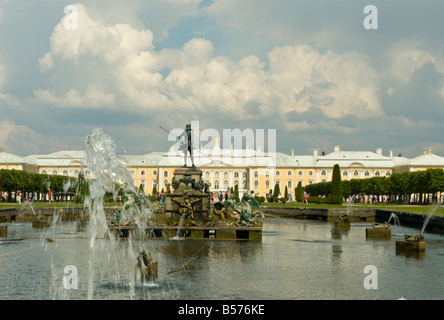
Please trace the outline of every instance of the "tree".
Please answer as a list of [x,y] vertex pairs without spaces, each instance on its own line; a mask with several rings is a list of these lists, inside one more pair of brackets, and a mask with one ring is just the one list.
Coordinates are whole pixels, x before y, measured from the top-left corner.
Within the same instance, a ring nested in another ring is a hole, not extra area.
[[237,203],[241,202],[240,201],[239,194],[238,186],[236,183],[234,191],[234,196]]
[[302,181],[299,181],[297,187],[295,189],[295,197],[296,201],[301,202],[303,198],[303,192]]
[[276,183],[274,188],[273,197],[273,201],[277,203],[278,201],[278,196],[280,192],[280,188],[278,183]]
[[331,187],[331,203],[340,204],[342,204],[343,198],[341,179],[340,168],[338,164],[335,164],[333,169],[333,173]]
[[288,190],[287,185],[285,186],[284,197],[285,201],[288,201]]

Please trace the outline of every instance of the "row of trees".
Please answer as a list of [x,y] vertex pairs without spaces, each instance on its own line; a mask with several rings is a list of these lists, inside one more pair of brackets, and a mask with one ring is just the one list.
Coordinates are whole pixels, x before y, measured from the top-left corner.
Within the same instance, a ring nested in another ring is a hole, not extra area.
[[428,169],[424,171],[398,173],[394,173],[389,177],[375,177],[367,179],[355,179],[342,181],[335,179],[335,172],[333,172],[333,178],[331,182],[324,182],[305,186],[305,191],[312,196],[326,196],[331,195],[331,198],[339,197],[339,188],[340,188],[341,199],[354,195],[364,194],[378,196],[386,195],[389,202],[418,202],[423,203],[433,201],[433,202],[440,201],[439,196],[440,192],[444,191],[444,170],[440,169]]
[[89,186],[87,181],[81,172],[77,178],[57,175],[50,175],[34,173],[18,170],[10,170],[2,169],[0,172],[0,192],[7,192],[7,201],[13,201],[12,196],[16,194],[17,191],[21,191],[22,197],[29,197],[35,200],[47,200],[48,191],[51,190],[52,199],[58,201],[66,201],[68,198],[74,200],[75,196],[81,200],[89,193]]

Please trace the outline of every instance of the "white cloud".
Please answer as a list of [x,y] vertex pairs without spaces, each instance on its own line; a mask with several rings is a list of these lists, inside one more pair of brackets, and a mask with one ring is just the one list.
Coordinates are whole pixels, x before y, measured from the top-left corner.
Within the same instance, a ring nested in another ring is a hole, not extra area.
[[[275,47],[269,53],[267,62],[261,61],[257,56],[249,55],[237,61],[225,56],[215,56],[213,42],[203,38],[194,38],[185,43],[182,48],[156,51],[153,45],[153,33],[148,29],[137,30],[128,24],[107,25],[91,17],[84,5],[76,4],[79,16],[79,29],[67,31],[63,26],[63,19],[56,25],[50,39],[51,51],[44,54],[39,61],[40,70],[50,79],[57,74],[58,81],[53,80],[48,87],[35,90],[36,101],[59,107],[101,108],[118,110],[124,109],[137,113],[174,111],[186,110],[189,114],[218,112],[244,119],[255,119],[266,116],[273,116],[285,121],[284,113],[292,111],[302,112],[317,106],[327,117],[336,118],[346,115],[354,115],[359,118],[380,115],[382,111],[378,97],[378,76],[364,56],[356,52],[337,53],[331,50],[323,53],[308,45],[291,45]],[[256,105],[256,112],[251,113],[247,106]]]

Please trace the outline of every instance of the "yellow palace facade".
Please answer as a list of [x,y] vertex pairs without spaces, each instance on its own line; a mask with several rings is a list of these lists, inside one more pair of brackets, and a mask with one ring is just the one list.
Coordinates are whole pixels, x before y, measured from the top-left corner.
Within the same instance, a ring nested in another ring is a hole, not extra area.
[[[341,180],[362,179],[380,176],[389,177],[392,173],[425,170],[429,168],[439,168],[444,169],[444,158],[433,154],[430,148],[425,149],[421,155],[412,159],[401,157],[393,157],[392,152],[387,155],[383,155],[382,150],[378,148],[375,152],[367,151],[341,151],[337,145],[333,152],[325,155],[320,155],[316,149],[311,155],[295,155],[293,151],[287,154],[277,152],[271,154],[249,149],[221,149],[217,144],[211,149],[200,149],[194,151],[194,163],[202,172],[203,179],[211,183],[210,191],[217,193],[225,191],[231,187],[238,185],[240,194],[254,190],[255,195],[264,196],[278,183],[282,192],[287,185],[289,195],[293,193],[300,180],[303,186],[314,183],[331,181],[334,164],[341,166]],[[120,157],[126,165],[132,176],[136,187],[142,185],[146,194],[151,194],[154,187],[158,190],[166,189],[166,183],[171,184],[175,169],[184,165],[184,157],[182,151],[171,151],[165,152],[154,152],[143,155],[127,155]],[[82,170],[88,178],[93,178],[88,170],[84,151],[61,151],[45,155],[33,155],[22,157],[0,151],[0,169],[24,170],[29,172],[52,175],[63,175],[77,177]],[[192,163],[188,156],[188,167]]]

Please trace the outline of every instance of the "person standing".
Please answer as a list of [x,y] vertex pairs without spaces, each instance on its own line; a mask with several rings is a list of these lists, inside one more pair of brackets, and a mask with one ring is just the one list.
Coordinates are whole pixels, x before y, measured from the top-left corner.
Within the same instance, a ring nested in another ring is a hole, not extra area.
[[48,199],[50,205],[51,203],[51,199],[52,193],[50,189],[48,189]]

